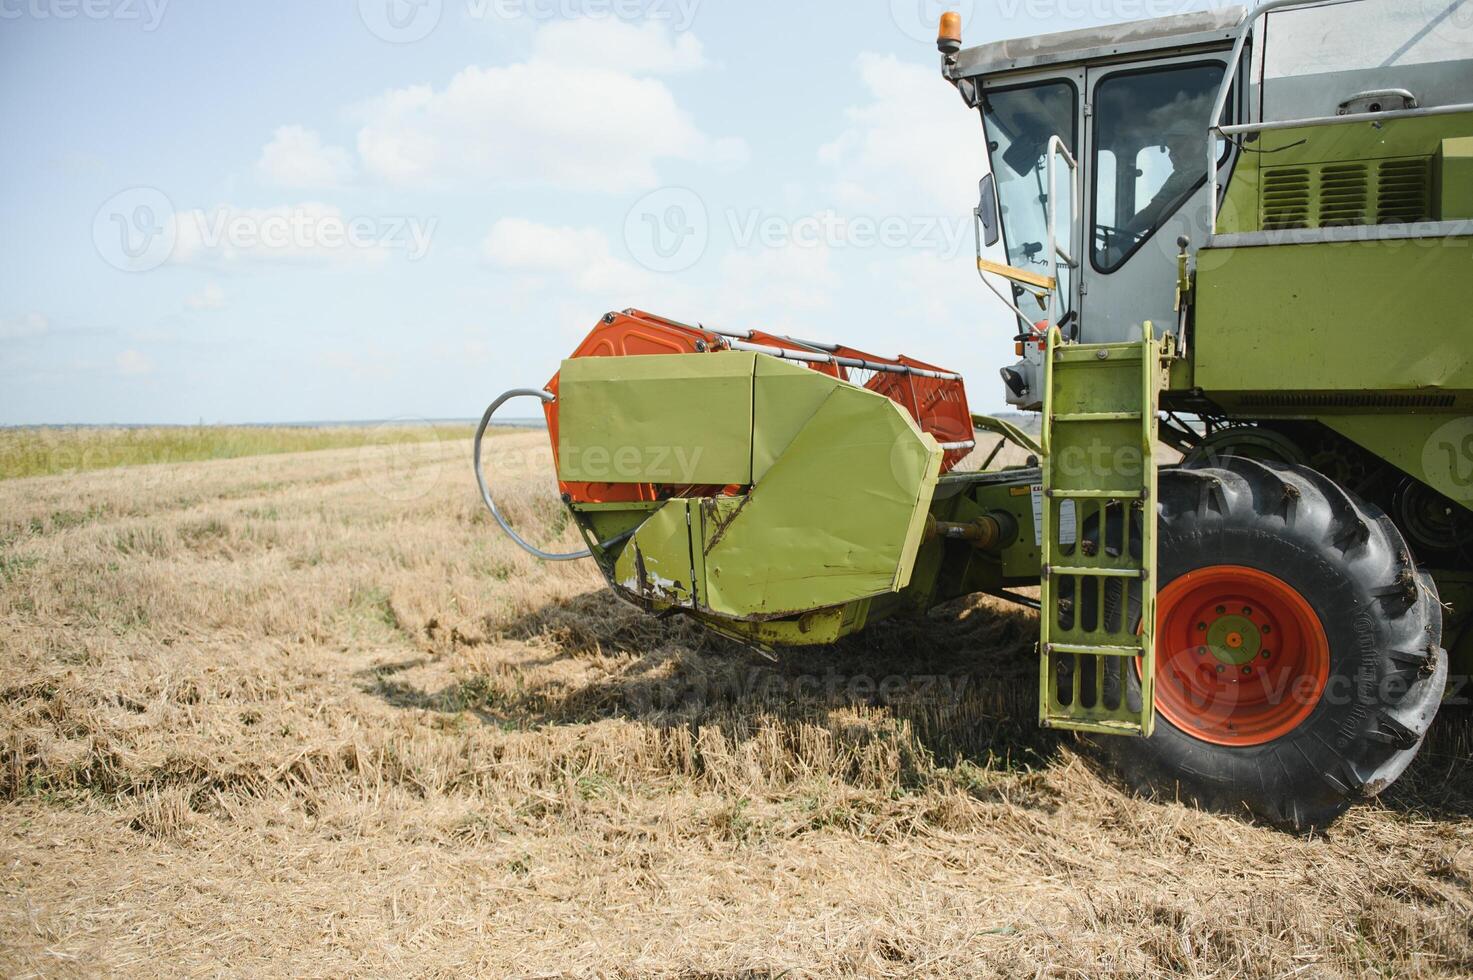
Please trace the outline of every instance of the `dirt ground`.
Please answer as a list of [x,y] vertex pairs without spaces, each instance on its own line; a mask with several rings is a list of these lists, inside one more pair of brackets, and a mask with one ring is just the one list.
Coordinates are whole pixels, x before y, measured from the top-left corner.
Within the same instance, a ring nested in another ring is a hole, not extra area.
[[[510,546],[480,509],[463,442],[428,442],[0,481],[0,972],[7,976],[123,974],[780,977],[1404,976],[1473,975],[1473,727],[1465,714],[1442,717],[1413,771],[1382,800],[1357,807],[1322,836],[1305,837],[1124,792],[1084,743],[1036,730],[1032,614],[985,600],[959,602],[917,622],[885,624],[834,649],[790,653],[775,664],[676,619],[654,620],[606,595],[589,564],[541,565]],[[542,433],[512,433],[491,443],[510,515],[536,539],[573,541],[552,493]]]

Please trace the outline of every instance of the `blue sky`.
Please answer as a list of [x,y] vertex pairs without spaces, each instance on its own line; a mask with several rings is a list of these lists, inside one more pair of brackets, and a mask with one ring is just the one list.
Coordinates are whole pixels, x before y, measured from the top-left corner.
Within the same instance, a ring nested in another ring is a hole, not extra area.
[[931,26],[947,5],[963,9],[967,44],[1202,8],[1189,0],[866,0],[862,3],[689,0],[262,0],[0,0],[0,224],[0,423],[180,423],[471,417],[505,387],[541,385],[604,311],[632,306],[723,327],[780,330],[891,354],[903,352],[965,372],[975,409],[1002,405],[995,369],[1012,359],[1009,322],[973,272],[970,212],[985,164],[980,124],[939,76]]

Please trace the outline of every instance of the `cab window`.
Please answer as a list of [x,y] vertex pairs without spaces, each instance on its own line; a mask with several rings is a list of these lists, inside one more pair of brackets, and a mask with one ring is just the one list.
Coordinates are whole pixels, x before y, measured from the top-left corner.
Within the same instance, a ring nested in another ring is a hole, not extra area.
[[[984,97],[982,111],[992,169],[995,179],[1005,247],[1010,266],[1047,273],[1052,270],[1047,250],[1047,206],[1046,153],[1049,140],[1057,134],[1077,155],[1077,89],[1067,79],[989,90]],[[1061,269],[1062,295],[1070,298],[1067,270]],[[1060,228],[1067,228],[1067,207],[1060,207]]]
[[1116,271],[1206,180],[1207,125],[1226,66],[1219,61],[1119,73],[1105,77],[1095,88],[1094,125],[1094,203],[1092,263],[1099,272]]

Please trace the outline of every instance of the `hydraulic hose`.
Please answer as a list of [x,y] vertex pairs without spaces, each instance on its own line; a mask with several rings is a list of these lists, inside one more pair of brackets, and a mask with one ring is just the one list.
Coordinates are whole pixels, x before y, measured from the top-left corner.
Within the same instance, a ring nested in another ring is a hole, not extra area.
[[516,544],[535,557],[548,561],[568,561],[591,557],[592,551],[586,548],[575,552],[553,553],[545,551],[526,541],[514,530],[499,509],[491,494],[483,468],[482,453],[483,437],[495,413],[505,402],[518,397],[536,397],[545,403],[555,401],[556,396],[550,392],[538,389],[513,389],[502,394],[487,408],[475,433],[473,451],[473,461],[475,474],[483,502],[499,526]]

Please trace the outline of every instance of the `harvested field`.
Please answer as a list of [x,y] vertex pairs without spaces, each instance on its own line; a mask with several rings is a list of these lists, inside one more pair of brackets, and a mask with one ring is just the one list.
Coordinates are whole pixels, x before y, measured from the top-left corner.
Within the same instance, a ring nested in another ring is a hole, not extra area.
[[[987,600],[962,601],[916,622],[885,624],[834,649],[789,653],[777,664],[675,619],[653,620],[609,597],[589,564],[542,565],[518,551],[491,525],[474,492],[467,441],[425,441],[0,481],[0,969],[6,976],[156,973],[750,977],[1421,976],[1473,974],[1473,732],[1466,714],[1446,713],[1412,772],[1383,800],[1357,807],[1323,836],[1305,837],[1126,793],[1083,743],[1035,728],[1034,616]],[[543,433],[517,431],[490,443],[510,516],[538,540],[575,543],[552,491]]]

